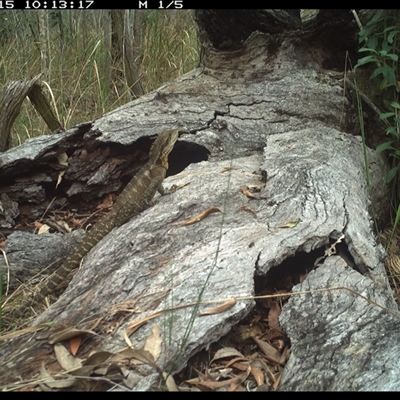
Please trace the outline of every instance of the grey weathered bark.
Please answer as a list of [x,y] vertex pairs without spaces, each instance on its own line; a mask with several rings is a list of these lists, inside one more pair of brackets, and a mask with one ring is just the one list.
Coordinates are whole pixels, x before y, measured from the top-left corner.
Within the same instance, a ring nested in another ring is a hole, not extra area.
[[21,106],[27,95],[37,110],[42,116],[52,132],[58,129],[63,129],[52,110],[50,104],[44,95],[38,82],[40,82],[41,74],[28,81],[13,81],[6,84],[3,88],[0,94],[0,152],[7,150],[11,147],[11,130],[14,122],[20,111]]
[[[125,16],[121,15],[123,22],[124,31],[123,34],[124,60],[124,69],[127,83],[133,96],[130,99],[139,97],[144,94],[144,90],[141,84],[139,73],[140,58],[139,56],[140,48],[137,48],[137,36],[133,37],[133,33],[129,26],[130,22],[129,20],[131,16],[129,10],[125,10]],[[133,18],[133,23],[139,23],[139,27],[135,27],[136,33],[141,33],[140,25],[141,23],[140,18]],[[139,17],[140,13],[134,13]]]
[[[138,40],[135,36],[135,40],[134,44],[128,28],[125,15],[129,10],[112,10],[111,13],[113,24],[113,43],[116,49],[113,49],[114,55],[114,60],[123,59],[125,76],[128,85],[131,89],[132,94],[136,97],[140,96],[145,92],[141,84],[138,71],[138,51],[136,47],[136,41]],[[137,18],[135,18],[133,22],[137,23]],[[135,29],[140,31],[140,28],[136,27]]]
[[14,81],[9,83],[3,87],[0,96],[0,119],[1,123],[0,130],[0,152],[7,150],[11,147],[11,129],[14,122],[19,113],[21,105],[32,86],[41,76],[37,76],[28,82]]
[[[177,305],[204,300],[247,297],[255,294],[255,282],[284,265],[311,271],[302,285],[307,289],[327,289],[323,292],[293,296],[283,310],[281,320],[292,342],[292,354],[282,380],[282,389],[400,389],[397,377],[400,369],[397,359],[399,320],[383,266],[385,252],[376,239],[368,210],[374,209],[378,220],[385,221],[388,208],[388,194],[384,179],[388,166],[374,151],[366,149],[372,182],[367,188],[361,139],[356,135],[355,108],[349,93],[343,93],[343,73],[326,70],[323,66],[331,62],[332,51],[306,31],[276,34],[258,32],[237,41],[238,47],[231,51],[219,51],[209,43],[204,43],[204,55],[201,67],[91,123],[57,136],[38,138],[6,153],[0,158],[0,177],[8,176],[7,196],[20,204],[12,189],[21,173],[47,198],[49,185],[57,179],[49,164],[55,162],[57,154],[66,150],[70,157],[63,188],[65,193],[86,193],[94,200],[96,191],[109,192],[112,183],[109,172],[116,168],[107,155],[100,159],[101,150],[130,149],[132,154],[145,143],[138,139],[177,126],[187,127],[191,131],[180,139],[170,161],[171,168],[182,172],[166,180],[166,185],[191,182],[174,194],[155,200],[154,206],[106,236],[87,256],[64,294],[34,322],[56,321],[51,331],[62,325],[94,330],[100,335],[88,337],[77,354],[82,360],[91,352],[120,350],[127,345],[122,336],[129,323]],[[221,337],[253,308],[254,301],[239,300],[233,307],[221,314],[200,317],[189,308],[163,314],[138,330],[127,334],[136,349],[141,349],[154,326],[160,327],[162,343],[161,353],[155,361],[161,371],[177,372],[186,365],[191,355]],[[19,375],[25,380],[38,376],[43,359],[50,375],[60,370],[52,344],[34,339],[46,337],[46,331],[14,340],[0,351],[0,385],[16,386]],[[160,384],[160,374],[150,365],[124,366],[119,370],[124,373],[123,387],[145,391]],[[317,262],[335,231],[344,233],[344,245],[350,256],[333,255]],[[213,214],[196,224],[184,226],[182,222],[210,207],[218,207],[222,212]],[[193,155],[210,151],[209,161],[193,164],[182,170],[189,161],[182,159],[191,149]],[[258,186],[261,190],[259,200],[250,200],[240,192],[242,186]],[[386,311],[360,297],[357,292],[385,307]],[[289,230],[281,227],[294,219],[299,222]],[[390,331],[388,338],[381,336],[381,326]],[[84,388],[80,379],[73,388]],[[241,18],[239,9],[231,18]],[[122,170],[131,162],[124,159]],[[200,311],[211,306],[201,304]],[[78,185],[73,183],[84,176]]]
[[28,97],[33,105],[44,120],[49,128],[51,132],[57,131],[63,131],[64,128],[53,111],[53,109],[50,103],[44,93],[42,88],[38,82],[32,85],[31,89],[28,93]]

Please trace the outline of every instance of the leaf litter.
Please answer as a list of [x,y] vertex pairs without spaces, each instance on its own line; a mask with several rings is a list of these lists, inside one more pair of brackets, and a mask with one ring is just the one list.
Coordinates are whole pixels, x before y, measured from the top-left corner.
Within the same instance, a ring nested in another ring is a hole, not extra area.
[[211,345],[208,352],[204,350],[192,358],[184,370],[174,376],[179,391],[269,391],[277,391],[283,368],[289,357],[289,340],[285,335],[279,324],[282,300],[274,298],[268,298],[257,301],[257,305],[249,316],[239,324],[232,328],[231,332],[217,342]]

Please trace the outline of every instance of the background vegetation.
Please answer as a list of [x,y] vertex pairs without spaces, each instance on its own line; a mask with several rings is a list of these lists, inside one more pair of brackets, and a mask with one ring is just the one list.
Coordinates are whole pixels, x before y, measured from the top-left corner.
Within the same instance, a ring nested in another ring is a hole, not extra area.
[[[20,10],[0,10],[0,86],[9,81],[29,79],[42,72],[44,74],[42,79],[61,123],[67,129],[79,123],[94,119],[180,75],[192,69],[197,65],[199,57],[199,44],[191,10],[172,11],[144,10],[77,10],[59,11],[37,10],[28,11]],[[27,99],[13,127],[13,146],[18,145],[28,138],[48,133],[48,128]]]

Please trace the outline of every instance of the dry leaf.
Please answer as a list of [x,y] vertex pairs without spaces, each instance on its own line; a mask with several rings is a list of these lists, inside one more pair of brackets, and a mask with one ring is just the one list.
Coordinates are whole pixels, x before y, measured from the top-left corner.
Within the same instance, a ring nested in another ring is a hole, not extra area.
[[207,389],[211,389],[213,390],[217,389],[234,384],[239,384],[243,382],[243,380],[248,376],[247,372],[237,376],[230,379],[219,382],[207,381],[203,381],[196,384],[198,386],[203,387]]
[[277,378],[273,385],[273,390],[276,391],[279,386],[282,374],[280,374]]
[[[59,164],[67,167],[68,165],[68,157],[66,153],[64,152],[65,153],[58,154],[57,157]],[[57,188],[61,182],[66,170],[64,169],[59,172],[57,180],[56,185],[55,187]]]
[[129,347],[127,347],[123,349],[112,355],[110,361],[114,363],[119,363],[123,362],[128,361],[135,356],[136,352],[137,351]]
[[35,332],[47,328],[53,324],[53,322],[47,322],[49,323],[45,323],[26,328],[23,329],[18,331],[14,332],[1,336],[0,337],[0,342],[6,340],[15,338],[26,334],[29,333]]
[[122,336],[126,343],[127,343],[128,347],[134,349],[134,347],[129,337],[127,329],[126,329],[122,332]]
[[114,354],[110,360],[111,362],[115,363],[119,363],[127,361],[131,361],[133,359],[138,359],[138,357],[140,357],[142,362],[144,358],[143,354],[143,350],[136,350],[130,347],[127,347],[118,352]]
[[148,322],[148,321],[153,319],[163,314],[165,312],[163,311],[159,311],[155,313],[133,322],[127,325],[125,330],[128,337],[132,335],[137,329]]
[[276,328],[280,329],[279,317],[281,313],[281,309],[278,303],[279,302],[273,301],[270,305],[270,309],[268,315],[268,322],[269,328]]
[[134,352],[132,355],[132,359],[134,359],[143,363],[151,365],[154,365],[154,361],[155,362],[153,357],[152,354],[145,350],[135,349],[130,349]]
[[[221,391],[220,389],[224,388],[229,385],[229,388],[222,391],[225,391],[234,390],[246,379],[250,372],[250,368],[247,368],[246,372],[242,374],[226,380],[220,381],[215,381],[208,379],[209,375],[206,376],[199,371],[195,368],[193,368],[198,375],[198,378],[189,379],[184,382],[196,386],[201,387],[208,390],[212,390]],[[193,389],[190,390],[193,391]]]
[[198,377],[197,378],[193,378],[186,380],[185,379],[185,383],[189,384],[190,385],[196,385],[203,380]]
[[199,314],[200,316],[218,314],[224,312],[228,310],[234,306],[237,302],[237,300],[235,299],[229,299],[229,300],[218,306],[208,309],[204,311]]
[[202,220],[212,213],[221,212],[219,208],[215,207],[212,207],[204,211],[198,215],[191,219],[182,223],[182,226],[186,226],[189,225],[194,224],[201,221]]
[[105,209],[110,208],[113,204],[113,196],[112,194],[108,194],[103,200],[96,208],[99,209]]
[[82,227],[82,222],[81,220],[76,218],[72,218],[71,220],[71,224],[75,227],[80,228]]
[[[82,367],[76,369],[70,372],[72,375],[81,376],[91,376],[95,371],[99,374],[104,371],[107,374],[108,368],[111,364],[111,360],[114,354],[115,353],[104,351],[100,351],[95,353],[90,356],[82,363]],[[108,361],[108,365],[104,364]]]
[[259,184],[255,185],[257,184],[249,185],[247,186],[250,191],[253,192],[260,192],[264,189],[265,185],[265,183],[261,183],[263,184]]
[[106,365],[101,365],[95,368],[93,371],[94,374],[108,377],[112,380],[119,380],[119,381],[124,379],[124,375],[121,368],[116,364],[104,364]]
[[[154,365],[154,360],[153,356],[150,352],[145,350],[135,349],[134,350],[133,346],[125,348],[118,352],[114,354],[110,360],[114,363],[119,363],[128,360],[132,363],[137,364],[141,364],[146,363],[144,364]],[[134,361],[140,361],[138,362],[132,362]]]
[[167,389],[170,392],[177,392],[179,391],[174,379],[172,375],[168,374],[168,375],[164,372],[163,371],[163,375]]
[[239,210],[240,211],[245,211],[250,213],[256,218],[257,218],[257,214],[251,209],[245,206],[241,206]]
[[65,173],[65,170],[63,170],[59,172],[57,179],[56,185],[55,187],[57,188],[61,182],[63,177]]
[[77,352],[79,349],[82,339],[82,337],[81,336],[77,336],[75,337],[70,339],[70,350],[71,354],[75,356],[77,353]]
[[242,186],[241,185],[240,190],[246,197],[254,199],[258,199],[258,197],[253,194],[249,189],[247,186]]
[[144,350],[149,352],[153,357],[155,362],[156,361],[157,361],[161,353],[161,349],[162,339],[158,325],[153,325],[152,332],[152,333],[146,340],[145,347],[144,345]]
[[228,171],[237,170],[237,168],[231,167],[226,167],[222,169],[221,172],[222,173],[224,173]]
[[298,220],[289,221],[278,227],[281,228],[292,228],[296,226],[297,226],[297,225],[300,221],[300,219],[296,219]]
[[241,357],[237,357],[232,359],[228,362],[222,361],[220,362],[224,363],[225,367],[229,367],[231,366],[235,368],[235,369],[239,369],[241,371],[246,371],[248,367],[249,363],[249,360],[246,358]]
[[96,366],[104,362],[114,356],[114,353],[105,351],[100,351],[91,355],[84,361],[83,365],[88,366],[88,365],[92,365]]
[[74,376],[91,376],[96,366],[92,365],[87,365],[89,366],[84,366],[80,368],[70,371],[70,374]]
[[137,376],[137,372],[135,371],[128,371],[128,372],[123,380],[124,385],[128,387],[129,389],[133,389],[137,384],[138,377]]
[[49,335],[48,342],[50,344],[55,344],[65,340],[67,340],[79,335],[86,334],[96,335],[97,334],[93,331],[89,330],[81,330],[70,327],[60,327],[59,329],[55,330]]
[[77,379],[72,376],[69,376],[64,379],[59,379],[57,380],[53,378],[49,378],[43,381],[42,382],[50,388],[53,389],[61,389],[68,388],[74,385]]
[[253,337],[254,341],[256,342],[258,346],[263,352],[266,358],[270,361],[274,363],[279,364],[280,362],[281,355],[279,351],[274,348],[273,346],[266,342],[255,337]]
[[59,220],[58,222],[57,220],[57,225],[58,225],[63,228],[66,232],[70,233],[72,230],[69,226],[67,222],[63,220]]
[[54,389],[59,389],[71,387],[75,382],[76,380],[75,378],[71,376],[67,376],[66,379],[59,379],[57,380],[50,375],[45,368],[44,363],[42,363],[41,366],[40,373],[39,377],[41,378],[40,384],[41,388],[45,391],[50,391],[46,388],[48,387]]
[[207,376],[213,379],[214,380],[219,380],[229,378],[231,377],[230,373],[231,374],[233,370],[232,368],[220,367],[216,367],[218,368],[212,368],[208,370],[207,371]]
[[257,385],[258,386],[262,386],[260,385],[264,384],[264,372],[259,368],[251,365],[251,373],[254,377],[256,381]]
[[211,363],[217,360],[219,360],[223,358],[240,357],[244,359],[244,356],[239,351],[234,348],[230,347],[226,347],[217,351],[211,361]]
[[[270,382],[273,384],[276,382],[276,377],[271,367],[266,364],[263,360],[259,359],[258,361],[262,364],[265,372]],[[278,370],[280,369],[278,366]]]
[[82,367],[82,360],[76,357],[72,356],[66,348],[62,345],[58,343],[59,344],[55,344],[54,349],[55,354],[58,362],[63,369],[67,371]]
[[49,226],[45,224],[41,224],[41,225],[38,231],[38,234],[48,233],[50,229],[50,226]]

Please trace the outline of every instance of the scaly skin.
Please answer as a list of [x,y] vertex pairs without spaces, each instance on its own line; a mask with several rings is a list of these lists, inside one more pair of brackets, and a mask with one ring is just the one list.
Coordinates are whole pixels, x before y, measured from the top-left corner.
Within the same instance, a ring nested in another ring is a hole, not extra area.
[[[157,190],[163,195],[167,193],[162,186],[168,167],[168,157],[174,146],[179,134],[179,130],[168,130],[161,132],[151,147],[148,161],[138,172],[127,185],[121,193],[114,205],[111,211],[101,218],[91,229],[83,239],[73,250],[62,265],[45,280],[37,286],[34,293],[23,300],[17,306],[10,309],[10,313],[17,315],[24,315],[32,305],[43,300],[47,296],[51,293],[58,292],[58,293],[67,287],[69,283],[67,277],[73,270],[78,268],[83,257],[106,235],[114,228],[122,225],[151,205],[152,200]],[[7,314],[6,310],[3,310],[4,314]]]

